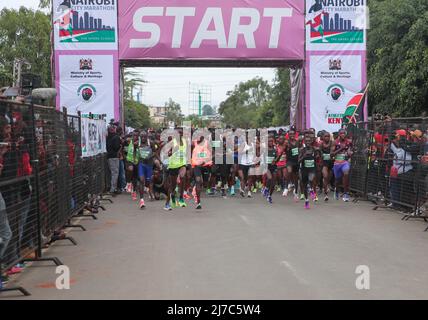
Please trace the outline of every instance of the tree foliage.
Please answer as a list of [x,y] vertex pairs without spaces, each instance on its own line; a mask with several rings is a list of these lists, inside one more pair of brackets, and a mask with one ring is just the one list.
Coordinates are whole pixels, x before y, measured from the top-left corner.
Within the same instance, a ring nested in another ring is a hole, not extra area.
[[224,118],[224,122],[228,125],[244,128],[266,127],[287,125],[289,121],[290,92],[289,79],[289,73],[288,69],[277,69],[275,81],[273,85],[269,85],[267,81],[258,77],[243,83],[238,84],[233,91],[228,92],[228,98],[220,104],[219,112]]
[[166,121],[170,122],[174,122],[177,125],[181,125],[182,122],[184,117],[183,117],[180,104],[174,101],[170,98],[165,104],[166,109],[167,107],[166,114]]
[[0,86],[8,86],[12,85],[13,64],[15,58],[22,58],[27,60],[31,65],[31,70],[27,71],[41,76],[43,86],[50,87],[52,78],[51,71],[51,46],[50,37],[51,23],[49,15],[42,12],[22,7],[18,10],[3,9],[0,13]]
[[372,112],[388,113],[394,116],[420,116],[422,112],[427,110],[428,98],[428,0],[373,0],[369,2],[370,14],[370,29],[368,33],[368,56],[370,89],[369,94],[369,105]]
[[149,128],[151,125],[150,113],[148,107],[145,105],[133,100],[124,100],[125,112],[125,125],[134,128]]

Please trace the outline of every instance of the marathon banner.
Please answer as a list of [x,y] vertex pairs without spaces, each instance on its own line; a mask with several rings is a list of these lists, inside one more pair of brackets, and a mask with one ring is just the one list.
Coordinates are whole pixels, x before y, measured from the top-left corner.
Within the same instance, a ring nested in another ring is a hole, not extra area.
[[366,50],[366,0],[307,0],[306,3],[306,46],[308,51],[322,50],[335,51],[339,50],[343,51],[354,50]]
[[84,53],[78,54],[72,54],[63,54],[57,53],[57,96],[57,107],[67,107],[68,113],[75,115],[80,111],[83,114],[93,114],[106,115],[106,119],[119,119],[119,91],[117,81],[118,77],[117,54],[96,54],[98,55]]
[[53,0],[53,16],[54,36],[55,50],[117,50],[118,44],[117,19],[117,4],[118,0]]
[[105,120],[93,119],[88,117],[82,116],[81,121],[81,130],[82,152],[82,156],[83,158],[95,156],[106,152],[107,125]]
[[119,51],[121,60],[151,59],[224,59],[269,59],[299,61],[304,60],[304,1],[300,0],[207,0],[203,1],[187,0],[121,0],[119,8],[119,30],[120,36]]
[[[334,132],[341,128],[347,104],[353,96],[365,88],[367,84],[366,47],[366,0],[307,0],[306,5],[306,114],[306,127],[311,127],[317,130],[326,130],[330,132]],[[367,120],[367,105],[364,109],[364,118],[359,121]]]
[[365,66],[364,56],[358,54],[352,55],[341,54],[335,55],[319,55],[313,54],[308,56],[307,71],[309,75],[308,82],[309,94],[307,102],[311,107],[310,118],[310,126],[318,130],[326,130],[330,132],[336,132],[341,128],[342,122],[348,103],[353,96],[365,88],[365,79],[363,79],[363,70]]

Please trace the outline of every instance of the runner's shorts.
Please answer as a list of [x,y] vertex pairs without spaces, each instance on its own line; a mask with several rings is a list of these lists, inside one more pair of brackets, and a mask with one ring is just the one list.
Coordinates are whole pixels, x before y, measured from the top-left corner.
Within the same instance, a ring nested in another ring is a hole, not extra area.
[[334,175],[336,179],[338,179],[342,178],[343,175],[349,173],[350,169],[350,165],[348,161],[346,161],[342,163],[335,163],[333,169]]
[[153,172],[153,166],[151,165],[146,165],[140,162],[138,166],[138,175],[141,179],[141,177],[145,177],[145,180],[150,182],[152,178]]

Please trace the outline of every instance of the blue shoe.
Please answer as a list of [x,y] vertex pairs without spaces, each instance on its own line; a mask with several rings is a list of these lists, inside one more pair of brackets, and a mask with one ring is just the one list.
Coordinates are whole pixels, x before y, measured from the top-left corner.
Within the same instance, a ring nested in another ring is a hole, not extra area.
[[348,193],[345,193],[343,197],[343,201],[345,202],[349,202],[350,201],[350,197]]
[[273,203],[272,197],[270,195],[267,197],[267,201],[271,204]]
[[171,211],[172,209],[170,203],[166,203],[164,209],[166,211]]

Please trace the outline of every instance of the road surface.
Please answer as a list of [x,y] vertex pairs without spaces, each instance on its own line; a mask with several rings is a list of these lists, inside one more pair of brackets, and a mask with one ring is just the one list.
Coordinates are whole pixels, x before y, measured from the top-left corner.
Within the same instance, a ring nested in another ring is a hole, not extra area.
[[[28,268],[14,280],[32,293],[31,299],[328,299],[426,299],[428,295],[428,233],[422,232],[426,226],[422,221],[401,222],[400,215],[391,211],[373,211],[370,203],[345,203],[341,201],[318,204],[309,211],[303,209],[303,204],[274,195],[274,204],[269,206],[259,194],[252,199],[238,197],[225,199],[219,198],[204,199],[202,212],[196,211],[193,206],[168,213],[162,210],[162,202],[148,202],[146,210],[140,211],[128,195],[117,196],[106,212],[99,214],[99,220],[84,219],[82,223],[89,231],[74,230],[69,233],[79,242],[78,247],[66,242],[56,242],[45,255],[59,257],[71,270],[71,290],[59,290],[55,289],[55,267],[41,262]],[[356,268],[361,265],[368,266],[370,273],[370,290],[357,290],[356,285]],[[1,299],[21,297],[15,293],[2,294]]]

